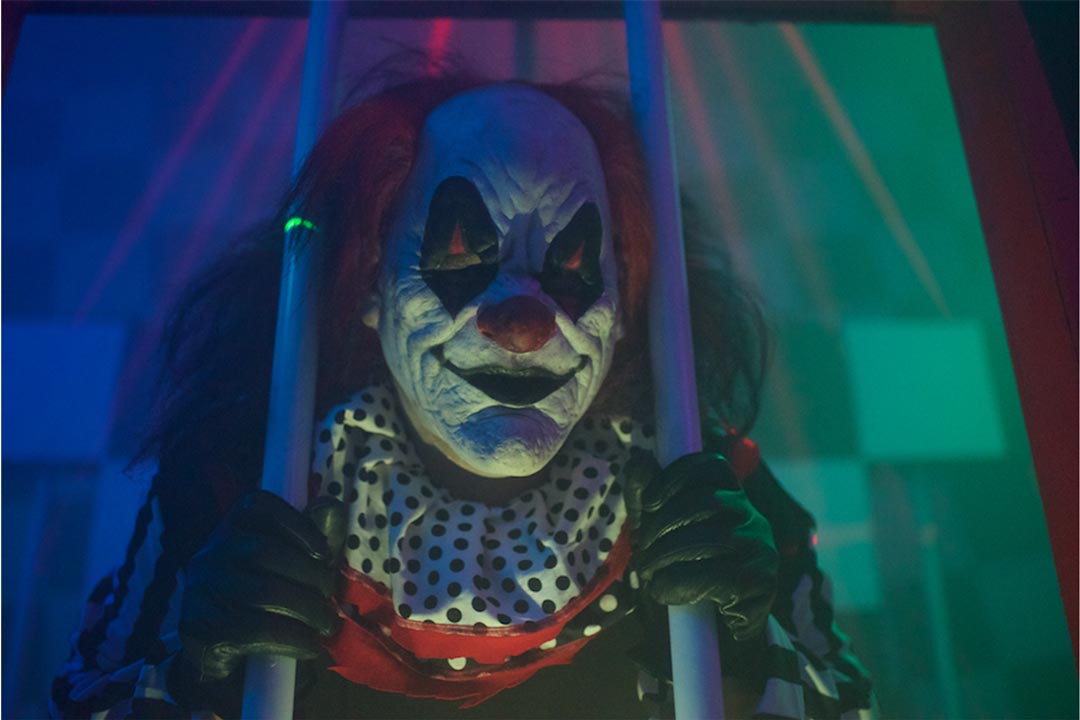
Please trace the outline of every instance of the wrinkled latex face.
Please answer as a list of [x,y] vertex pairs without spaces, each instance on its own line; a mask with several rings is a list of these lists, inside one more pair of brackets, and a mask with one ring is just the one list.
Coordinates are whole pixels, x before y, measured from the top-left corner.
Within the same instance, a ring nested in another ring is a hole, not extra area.
[[421,438],[462,467],[485,477],[527,476],[547,465],[593,400],[609,368],[619,328],[618,296],[605,183],[595,145],[581,122],[552,98],[523,86],[495,85],[455,96],[429,116],[397,221],[388,241],[378,292],[377,328],[384,354],[408,415]]

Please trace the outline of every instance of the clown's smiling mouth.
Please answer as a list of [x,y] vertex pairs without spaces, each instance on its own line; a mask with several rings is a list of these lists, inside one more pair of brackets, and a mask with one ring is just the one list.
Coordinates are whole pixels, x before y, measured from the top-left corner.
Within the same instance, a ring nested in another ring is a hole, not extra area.
[[525,407],[540,401],[563,386],[589,362],[587,356],[582,355],[576,368],[564,374],[557,374],[542,368],[510,368],[490,365],[467,369],[458,367],[445,358],[444,346],[440,345],[432,349],[432,355],[446,368],[501,404],[514,407]]

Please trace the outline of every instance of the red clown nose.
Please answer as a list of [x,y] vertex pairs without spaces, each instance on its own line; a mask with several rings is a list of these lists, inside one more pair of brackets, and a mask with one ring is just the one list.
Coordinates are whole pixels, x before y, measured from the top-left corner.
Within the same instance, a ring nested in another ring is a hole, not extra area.
[[530,296],[519,295],[507,299],[495,305],[486,305],[480,308],[477,319],[478,327],[481,333],[509,351],[517,353],[531,352],[541,348],[556,332],[554,313],[540,301]]

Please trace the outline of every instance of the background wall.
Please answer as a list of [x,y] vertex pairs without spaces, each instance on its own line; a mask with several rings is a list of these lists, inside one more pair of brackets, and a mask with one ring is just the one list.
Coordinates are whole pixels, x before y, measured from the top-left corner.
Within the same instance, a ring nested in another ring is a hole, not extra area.
[[[928,27],[693,23],[666,25],[682,183],[715,230],[714,262],[728,255],[763,297],[774,333],[775,349],[763,414],[753,435],[781,480],[817,515],[820,560],[834,575],[839,620],[875,676],[885,717],[1076,717],[1077,683],[995,295],[936,42]],[[126,469],[146,421],[161,319],[183,285],[233,237],[270,211],[287,184],[306,22],[291,19],[30,16],[23,27],[3,99],[2,418],[4,716],[38,717],[88,587],[120,560],[148,468]],[[625,73],[622,24],[602,21],[354,20],[348,30],[339,98],[346,99],[368,67],[403,46],[461,55],[494,76],[563,80],[594,72]]]

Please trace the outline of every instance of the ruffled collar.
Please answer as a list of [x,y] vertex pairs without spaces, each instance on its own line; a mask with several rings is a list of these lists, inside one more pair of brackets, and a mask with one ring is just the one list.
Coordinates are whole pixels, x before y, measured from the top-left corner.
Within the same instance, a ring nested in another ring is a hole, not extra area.
[[604,566],[626,520],[626,511],[618,476],[633,448],[650,449],[651,429],[625,419],[584,418],[552,463],[549,482],[498,507],[456,499],[429,477],[407,435],[395,395],[388,387],[374,386],[353,395],[347,402],[333,409],[316,435],[312,478],[322,493],[341,499],[348,505],[350,524],[346,547],[347,564],[379,588],[403,620],[456,627],[495,628],[530,627],[559,612],[582,596]]

